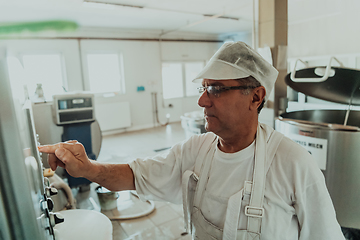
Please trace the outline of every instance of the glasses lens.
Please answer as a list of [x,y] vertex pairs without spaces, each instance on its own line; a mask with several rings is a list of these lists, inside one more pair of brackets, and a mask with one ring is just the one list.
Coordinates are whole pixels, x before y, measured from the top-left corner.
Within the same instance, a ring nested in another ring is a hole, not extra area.
[[208,86],[207,89],[208,93],[215,96],[216,97],[218,97],[222,91],[221,87],[219,86]]
[[205,87],[201,87],[197,88],[200,94],[202,94],[206,90],[208,94],[216,97],[219,97],[221,92],[225,91],[224,90],[221,86],[207,86]]
[[199,87],[197,88],[200,94],[201,94],[205,91],[206,87]]

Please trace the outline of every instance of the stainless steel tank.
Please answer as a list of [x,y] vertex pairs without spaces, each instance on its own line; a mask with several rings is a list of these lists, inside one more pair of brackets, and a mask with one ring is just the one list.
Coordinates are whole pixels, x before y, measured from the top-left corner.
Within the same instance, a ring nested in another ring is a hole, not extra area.
[[[340,225],[345,228],[351,228],[360,229],[360,141],[360,111],[340,110],[307,110],[303,111],[295,111],[282,114],[275,122],[275,129],[302,145],[313,155],[325,177],[326,184],[335,207],[337,218]],[[294,74],[288,74],[285,79],[286,83],[295,90],[316,98],[341,103],[345,103],[351,105],[360,105],[360,70],[334,67],[329,68],[321,67],[316,67],[296,71],[296,78]],[[326,79],[318,73],[322,72]]]
[[346,113],[344,110],[308,110],[282,114],[280,118],[275,121],[275,128],[284,134],[305,147],[308,151],[312,153],[324,175],[326,180],[326,184],[335,208],[339,224],[343,227],[360,229],[360,206],[359,202],[360,198],[360,132],[360,111],[352,111],[349,116],[349,122],[353,126],[346,128],[341,125]]

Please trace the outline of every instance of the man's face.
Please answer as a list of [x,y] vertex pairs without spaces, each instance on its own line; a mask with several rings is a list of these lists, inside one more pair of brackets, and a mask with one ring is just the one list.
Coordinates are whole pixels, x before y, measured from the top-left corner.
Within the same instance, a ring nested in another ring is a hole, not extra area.
[[[247,128],[251,113],[249,106],[252,100],[251,98],[251,94],[246,95],[242,93],[242,90],[225,90],[216,96],[206,91],[203,92],[198,101],[198,105],[204,108],[204,113],[206,121],[205,127],[207,131],[213,132],[221,137],[224,136],[235,133],[239,133],[239,131],[245,132]],[[204,79],[202,83],[203,87],[210,86],[241,86],[237,80],[216,80]]]

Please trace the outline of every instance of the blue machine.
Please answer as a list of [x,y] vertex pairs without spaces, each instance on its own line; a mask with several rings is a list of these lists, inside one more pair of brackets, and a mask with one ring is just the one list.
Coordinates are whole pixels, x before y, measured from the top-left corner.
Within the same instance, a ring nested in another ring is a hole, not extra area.
[[[54,97],[53,112],[54,122],[59,126],[63,127],[62,141],[76,140],[83,144],[88,157],[93,160],[96,160],[97,156],[93,153],[91,133],[91,124],[95,121],[94,112],[94,95],[87,93],[69,93],[65,94],[52,96]],[[66,173],[70,188],[87,186],[92,182],[84,178],[75,178]]]

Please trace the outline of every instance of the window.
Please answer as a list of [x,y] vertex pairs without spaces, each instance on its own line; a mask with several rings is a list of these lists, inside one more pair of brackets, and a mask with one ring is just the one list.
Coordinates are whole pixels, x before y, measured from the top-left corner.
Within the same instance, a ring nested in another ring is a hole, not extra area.
[[115,53],[87,53],[87,64],[89,84],[89,91],[96,93],[105,93],[114,92],[125,93],[125,87],[123,73],[123,66],[122,55]]
[[13,98],[19,100],[20,103],[24,103],[25,99],[24,93],[24,86],[26,83],[26,78],[24,70],[18,58],[14,57],[7,57],[7,63],[10,82]]
[[196,88],[202,84],[196,83],[191,82],[204,67],[204,62],[200,61],[197,62],[166,62],[162,64],[162,75],[163,91],[163,95],[164,99],[178,98],[188,96],[186,97],[193,96],[198,96],[198,92]]
[[204,62],[188,62],[184,64],[185,68],[185,72],[186,90],[186,96],[198,96],[199,94],[198,90],[195,88],[200,87],[201,84],[197,83],[193,83],[192,81],[201,71],[204,67]]
[[[41,84],[43,91],[45,100],[52,100],[52,96],[58,94],[64,93],[67,88],[66,82],[64,76],[65,76],[62,61],[62,54],[27,54],[22,56],[23,65],[15,58],[9,58],[8,60],[9,76],[13,86],[14,83],[26,85],[28,92],[30,98],[33,98],[38,84]],[[22,87],[18,86],[17,88],[23,89]]]
[[182,64],[180,63],[163,63],[162,66],[162,75],[163,91],[163,95],[164,99],[177,98],[182,97],[184,96],[183,91],[183,85],[182,68]]

